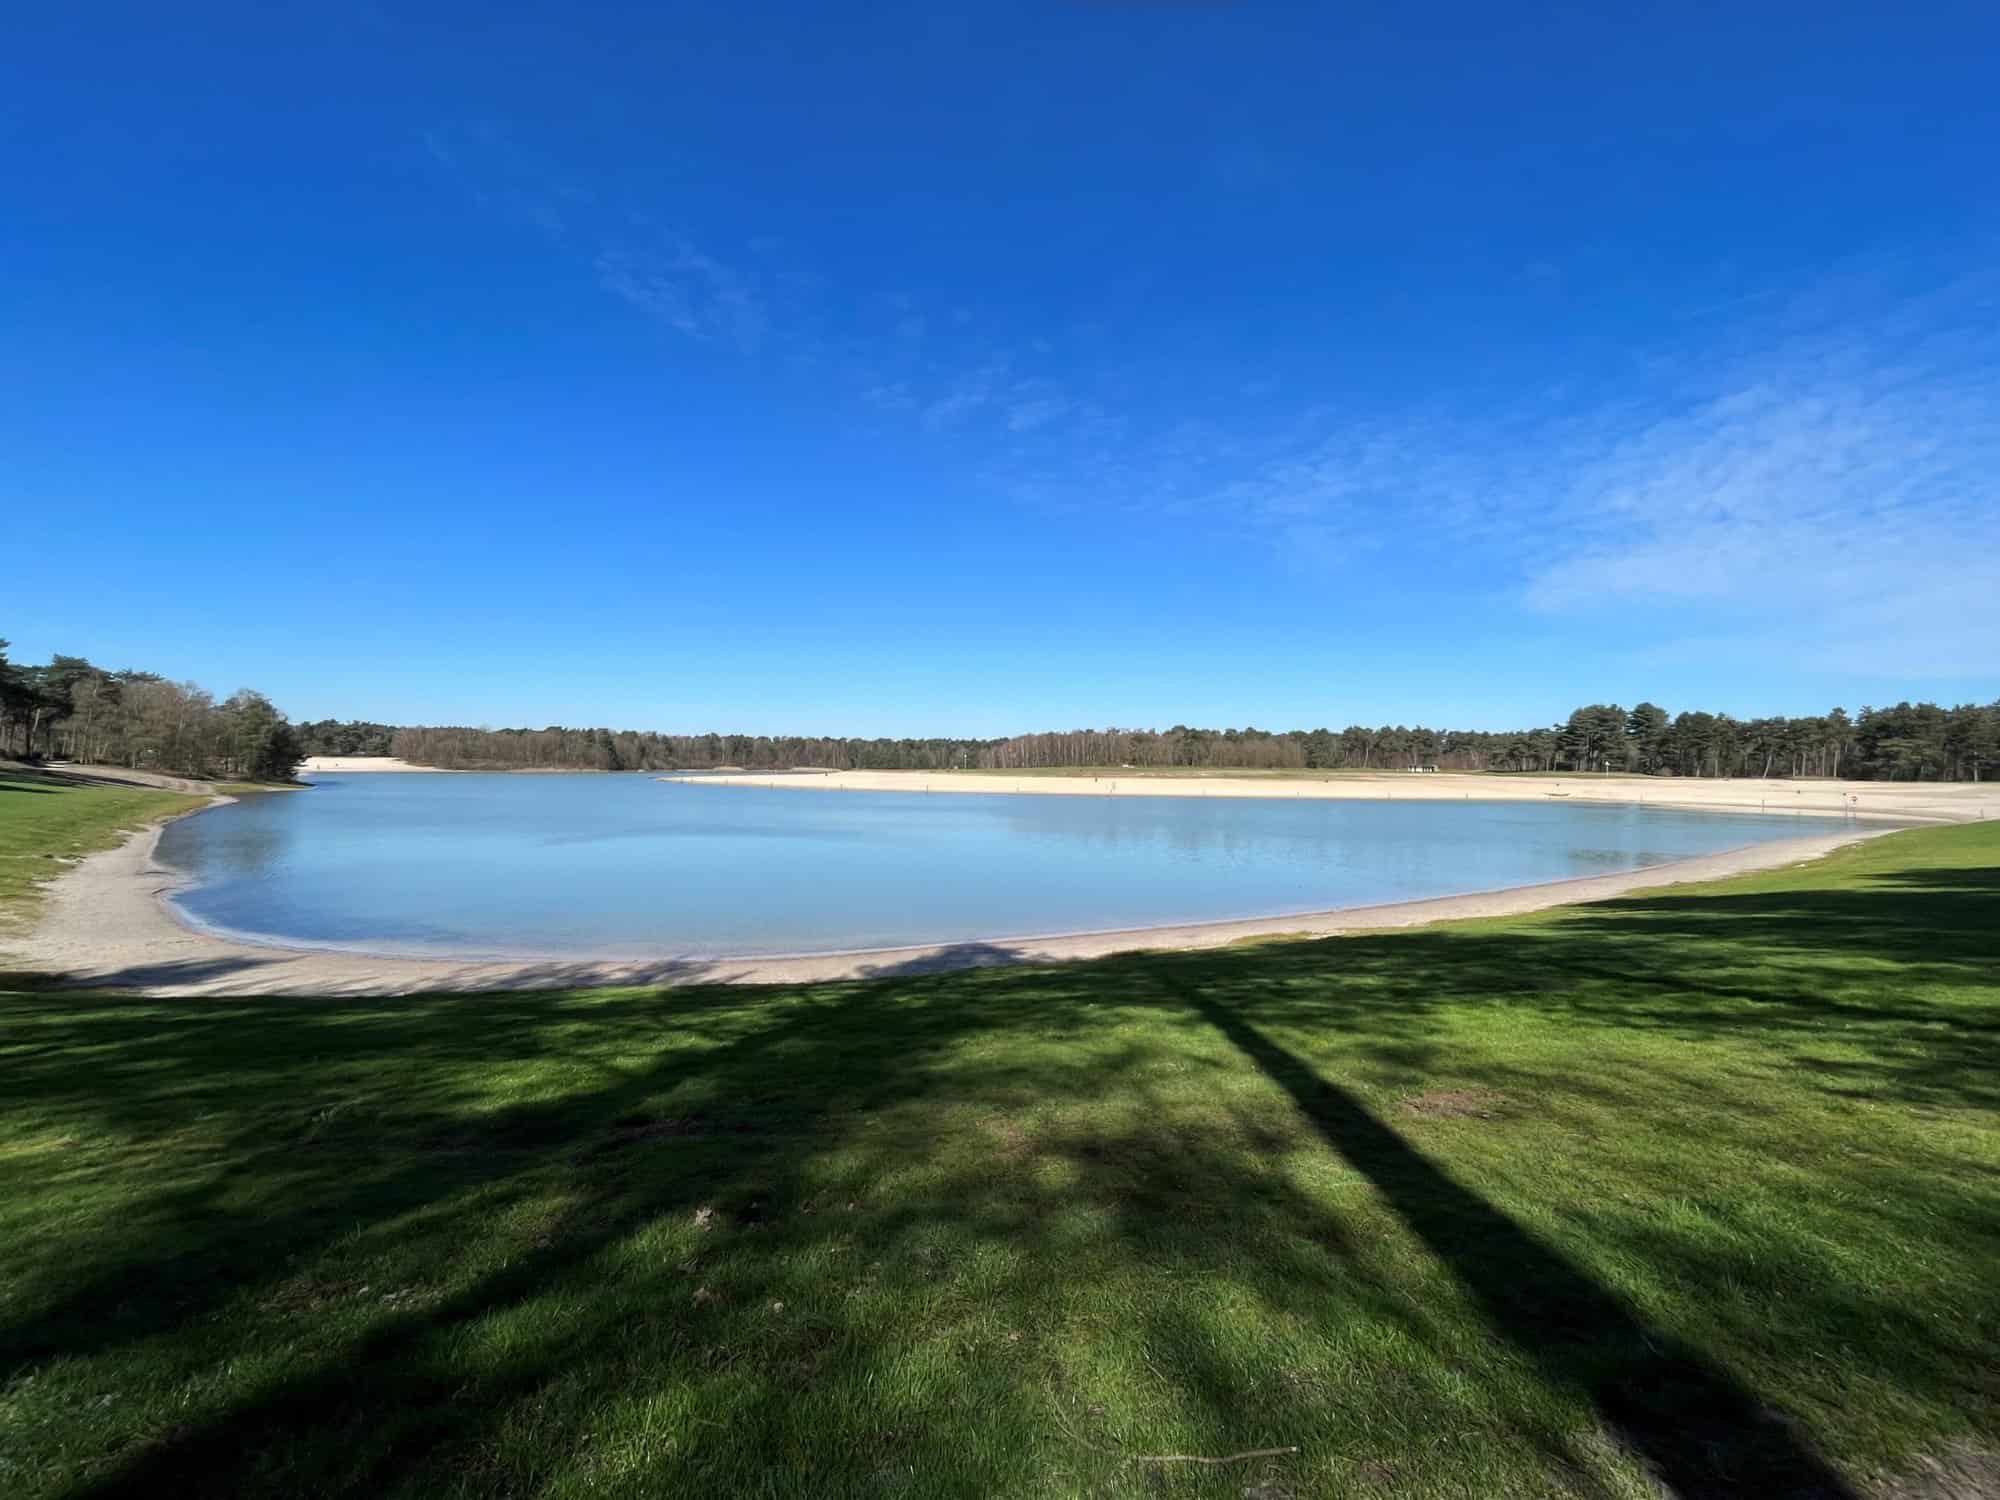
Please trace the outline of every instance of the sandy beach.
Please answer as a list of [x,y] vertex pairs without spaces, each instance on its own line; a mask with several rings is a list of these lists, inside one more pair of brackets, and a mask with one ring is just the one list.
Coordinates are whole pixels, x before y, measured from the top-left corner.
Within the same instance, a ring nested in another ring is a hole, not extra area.
[[182,877],[154,859],[160,827],[143,830],[122,846],[90,856],[49,886],[44,916],[31,934],[0,949],[7,967],[60,974],[75,984],[171,995],[386,995],[422,991],[467,992],[602,985],[800,982],[923,972],[998,963],[1079,959],[1133,951],[1211,948],[1249,939],[1378,930],[1459,918],[1514,914],[1798,862],[1894,828],[1893,820],[1968,821],[1982,816],[1984,787],[1762,782],[1682,783],[1632,779],[1552,780],[1455,776],[1341,777],[1309,782],[1274,778],[1110,779],[853,772],[820,776],[704,776],[703,783],[910,792],[936,790],[1098,795],[1522,799],[1560,793],[1587,800],[1681,806],[1826,813],[1846,807],[1860,814],[1851,830],[1772,842],[1635,871],[1457,896],[1272,918],[797,957],[631,962],[453,960],[265,947],[224,939],[183,926],[163,900]]
[[1502,776],[1462,773],[1191,774],[1174,776],[977,772],[802,771],[782,773],[709,773],[687,777],[663,775],[658,779],[712,785],[871,792],[1259,798],[1279,799],[1536,801],[1551,798],[1596,802],[1805,815],[1847,814],[1864,818],[1953,822],[2000,815],[2000,786],[1971,783],[1667,779],[1638,776]]
[[442,774],[457,774],[442,768],[414,764],[400,758],[387,756],[308,756],[300,763],[296,774],[303,776],[316,772],[323,773],[358,774],[389,772],[418,772]]

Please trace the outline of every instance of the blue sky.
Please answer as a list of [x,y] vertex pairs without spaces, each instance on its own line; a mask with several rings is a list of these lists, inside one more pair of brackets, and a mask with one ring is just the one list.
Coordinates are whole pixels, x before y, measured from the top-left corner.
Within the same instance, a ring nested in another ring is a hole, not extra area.
[[894,734],[1187,723],[1526,725],[1603,698],[1749,713],[2000,695],[2000,88],[2000,11],[1989,5],[1335,8],[1132,2],[1030,6],[43,6],[11,20],[0,125],[0,628],[18,661],[61,650],[272,696],[296,717]]

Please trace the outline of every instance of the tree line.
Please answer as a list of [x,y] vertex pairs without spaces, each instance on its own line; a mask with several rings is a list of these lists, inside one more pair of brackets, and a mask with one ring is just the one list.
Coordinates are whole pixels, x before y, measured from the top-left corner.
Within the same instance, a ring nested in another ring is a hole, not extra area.
[[1628,711],[1614,704],[1589,705],[1575,710],[1564,723],[1508,740],[1495,768],[1613,770],[1698,777],[1835,777],[1893,780],[1980,780],[2000,764],[2000,701],[1944,708],[1934,704],[1902,702],[1887,708],[1864,707],[1855,718],[1837,707],[1824,716],[1741,718],[1699,711],[1671,715],[1657,705],[1644,701]]
[[[416,764],[452,769],[513,769],[546,768],[615,771],[664,771],[728,767],[765,770],[794,768],[938,770],[979,766],[990,741],[965,739],[874,739],[723,734],[680,735],[597,728],[492,729],[457,727],[409,727],[348,723],[302,725],[309,754],[392,754]],[[318,749],[320,745],[383,747],[364,749]]]
[[1585,705],[1551,726],[1501,732],[1394,725],[1276,731],[1255,728],[1083,729],[999,738],[874,738],[661,733],[591,728],[492,729],[324,720],[294,725],[264,695],[245,689],[219,702],[203,688],[146,671],[101,669],[83,657],[57,655],[41,667],[11,663],[0,639],[0,754],[113,764],[198,776],[286,780],[304,755],[389,755],[447,769],[653,771],[718,769],[1004,770],[1109,767],[1298,770],[1618,771],[1692,777],[1831,777],[1908,780],[1982,780],[2000,766],[2000,702],[1949,707],[1922,702],[1805,717],[1740,718],[1696,709],[1673,714],[1653,703]]
[[1114,767],[1304,770],[1616,771],[1695,777],[1851,777],[1865,779],[1980,780],[2000,765],[2000,702],[1950,708],[1924,703],[1806,717],[1740,718],[1698,710],[1674,714],[1648,701],[1627,710],[1615,704],[1587,705],[1552,726],[1505,732],[1391,726],[1275,731],[1254,728],[1084,729],[991,739],[677,735],[599,728],[498,729],[323,721],[298,726],[306,754],[387,755],[446,769],[565,769],[619,771],[792,768],[913,770]]
[[290,779],[305,751],[294,727],[264,695],[245,689],[220,702],[194,683],[171,681],[152,671],[102,669],[82,657],[57,655],[40,667],[11,663],[0,639],[0,753],[23,758],[63,759],[193,776],[275,781]]

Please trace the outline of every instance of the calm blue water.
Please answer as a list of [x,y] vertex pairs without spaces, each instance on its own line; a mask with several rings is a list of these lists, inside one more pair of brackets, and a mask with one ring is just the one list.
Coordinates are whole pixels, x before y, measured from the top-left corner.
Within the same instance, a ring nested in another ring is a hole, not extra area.
[[1841,826],[1838,819],[1691,813],[1571,804],[948,794],[910,795],[671,784],[640,776],[370,774],[321,777],[312,791],[255,798],[168,825],[159,852],[199,881],[176,900],[197,924],[265,941],[393,952],[642,958],[820,952],[1298,913],[1612,872]]

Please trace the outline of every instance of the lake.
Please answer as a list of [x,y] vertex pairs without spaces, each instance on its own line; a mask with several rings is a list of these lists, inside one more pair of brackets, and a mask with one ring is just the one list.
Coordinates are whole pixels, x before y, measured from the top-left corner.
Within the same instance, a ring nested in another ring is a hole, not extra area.
[[168,825],[159,856],[194,879],[173,900],[194,925],[251,941],[393,954],[638,959],[818,953],[1295,914],[1624,871],[1767,840],[1838,830],[1842,820],[1544,802],[1452,802],[878,793],[666,783],[644,775],[371,775],[320,777],[311,791],[257,796]]

